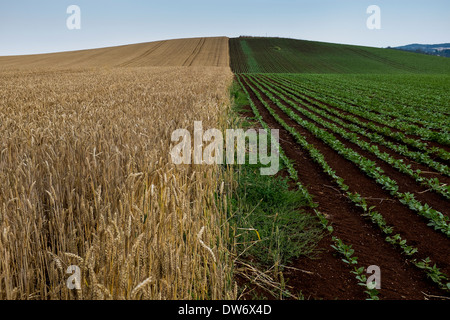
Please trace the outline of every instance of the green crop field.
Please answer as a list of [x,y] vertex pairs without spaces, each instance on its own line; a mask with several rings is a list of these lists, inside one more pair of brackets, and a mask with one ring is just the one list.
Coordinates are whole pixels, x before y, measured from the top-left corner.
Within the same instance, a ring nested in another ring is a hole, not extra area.
[[[450,291],[450,268],[448,262],[450,227],[450,94],[450,59],[392,50],[274,38],[239,38],[230,40],[231,66],[243,92],[247,97],[252,120],[265,129],[280,129],[281,156],[292,182],[315,206],[314,212],[329,232],[329,245],[348,267],[349,275],[365,289],[364,293],[368,299],[397,299],[405,296],[412,297],[416,294],[404,288],[401,283],[417,272],[422,274],[422,280],[416,280],[416,286],[424,286],[423,279],[440,294],[448,295]],[[385,273],[409,265],[413,269],[392,279],[391,290],[366,289],[365,265],[379,265]],[[386,255],[394,258],[387,262]],[[329,268],[336,267],[332,262]]]
[[426,73],[450,73],[450,59],[388,49],[366,47],[280,38],[252,38],[243,37],[230,39],[231,67],[235,73],[349,73],[365,74]]

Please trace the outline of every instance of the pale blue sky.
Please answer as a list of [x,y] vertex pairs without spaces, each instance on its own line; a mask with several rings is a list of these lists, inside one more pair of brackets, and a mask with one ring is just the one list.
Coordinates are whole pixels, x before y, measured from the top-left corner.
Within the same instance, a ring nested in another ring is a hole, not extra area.
[[[63,51],[111,46],[167,39],[207,36],[222,36],[235,37],[241,35],[273,36],[380,47],[403,45],[413,43],[437,43],[450,42],[450,0],[431,0],[427,1],[403,0],[230,0],[223,1],[207,0],[192,0],[188,1],[172,0],[159,1],[151,0],[33,0],[0,0],[0,55],[26,54]],[[68,5],[78,5],[81,9],[81,30],[67,30],[66,21],[69,16],[66,12]],[[381,9],[381,30],[369,30],[366,26],[366,21],[369,16],[366,12],[368,5],[378,5]]]

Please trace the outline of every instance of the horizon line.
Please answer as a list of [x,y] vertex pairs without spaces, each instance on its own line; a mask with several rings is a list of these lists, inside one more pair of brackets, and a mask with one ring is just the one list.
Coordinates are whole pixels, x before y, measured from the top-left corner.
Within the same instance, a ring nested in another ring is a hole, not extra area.
[[270,38],[289,39],[303,41],[317,42],[331,44],[345,45],[362,47],[375,48],[387,49],[388,48],[398,48],[411,45],[437,45],[450,44],[450,42],[445,42],[436,44],[414,43],[409,43],[404,45],[394,46],[380,47],[347,43],[334,42],[315,40],[305,39],[301,39],[288,37],[270,36],[248,35],[241,35],[237,37],[221,36],[197,36],[189,37],[160,39],[156,40],[122,44],[112,45],[100,47],[94,47],[60,51],[44,52],[34,53],[14,54],[0,55],[0,57],[19,57],[39,55],[59,54],[94,50],[99,50],[103,49],[144,44],[160,42],[178,40],[198,39],[205,38],[225,38],[230,39],[243,37],[244,38]]

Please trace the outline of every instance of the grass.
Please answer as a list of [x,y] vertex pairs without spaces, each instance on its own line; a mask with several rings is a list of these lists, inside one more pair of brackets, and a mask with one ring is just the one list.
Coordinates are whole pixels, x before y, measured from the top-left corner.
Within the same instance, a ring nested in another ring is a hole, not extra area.
[[[317,244],[323,235],[323,229],[315,215],[307,212],[311,207],[300,191],[291,187],[287,179],[280,174],[276,176],[261,176],[260,171],[261,164],[251,165],[247,163],[234,168],[236,186],[229,195],[228,218],[230,225],[230,239],[234,239],[232,246],[236,256],[237,274],[253,284],[249,285],[262,288],[264,293],[252,290],[248,295],[253,298],[267,295],[278,298],[295,297],[287,288],[283,276],[283,268],[299,256],[306,256],[311,257],[315,255]],[[239,113],[247,111],[248,99],[235,81],[231,89],[233,104],[231,118],[235,119],[235,126],[246,129],[256,127],[250,118],[239,118]]]
[[291,190],[287,179],[282,177],[260,176],[258,165],[242,165],[236,178],[238,185],[232,203],[236,209],[230,222],[235,229],[238,251],[242,256],[255,258],[262,264],[266,266],[279,265],[285,265],[295,258],[312,255],[321,231],[314,216],[309,215],[302,208],[308,207],[308,202],[298,190]]

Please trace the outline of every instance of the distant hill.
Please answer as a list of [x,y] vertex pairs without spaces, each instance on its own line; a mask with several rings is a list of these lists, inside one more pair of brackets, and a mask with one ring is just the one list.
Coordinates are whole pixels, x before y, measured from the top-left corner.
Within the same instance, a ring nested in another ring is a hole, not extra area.
[[[59,68],[174,66],[206,66],[231,67],[234,72],[241,73],[348,73],[362,74],[367,73],[377,74],[396,73],[438,73],[450,74],[450,59],[435,56],[403,51],[416,51],[424,45],[414,45],[399,47],[404,49],[396,50],[310,41],[282,38],[252,37],[244,37],[229,39],[225,37],[212,37],[169,40],[104,48],[46,54],[0,57],[0,69]],[[450,44],[429,46],[428,50],[440,50],[441,53],[450,49]]]
[[443,44],[428,45],[424,44],[412,44],[404,46],[396,47],[392,48],[395,49],[401,50],[405,51],[408,51],[425,54],[438,56],[445,57],[450,57],[450,43],[447,43]]
[[349,45],[280,38],[250,37],[230,38],[230,45],[231,67],[234,72],[239,73],[333,73],[361,74],[368,73],[374,74],[417,73],[439,73],[450,74],[450,59],[435,56],[423,55],[397,50]]
[[11,68],[15,69],[20,68],[69,68],[102,67],[125,67],[158,66],[208,66],[229,67],[229,60],[228,37],[213,37],[211,38],[202,38],[180,39],[126,45],[113,47],[46,54],[15,56],[10,56],[0,57],[0,69]]

